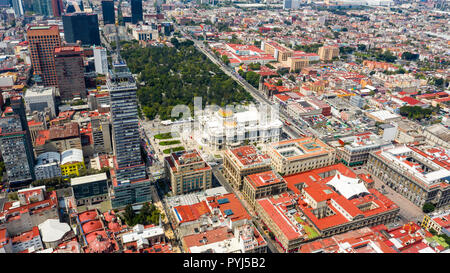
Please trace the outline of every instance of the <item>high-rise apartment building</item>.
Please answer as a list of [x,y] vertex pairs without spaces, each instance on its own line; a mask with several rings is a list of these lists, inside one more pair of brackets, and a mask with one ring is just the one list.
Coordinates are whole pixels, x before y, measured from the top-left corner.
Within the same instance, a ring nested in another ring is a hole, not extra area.
[[31,62],[34,74],[34,78],[36,82],[45,86],[56,86],[57,84],[54,57],[54,49],[61,46],[61,41],[58,26],[54,25],[50,26],[32,26],[27,29],[27,39],[29,43],[29,50],[31,58]]
[[131,6],[132,22],[133,24],[137,24],[138,22],[143,21],[143,13],[142,4],[142,0],[131,0]]
[[109,24],[115,24],[115,16],[114,1],[110,0],[106,0],[101,2],[102,7],[103,21],[104,25]]
[[99,31],[98,18],[97,14],[89,13],[72,13],[70,14],[66,14],[62,16],[65,39],[68,43],[75,43],[80,40],[82,45],[101,45]]
[[[11,100],[11,107],[6,108],[3,115],[0,119],[0,148],[4,163],[8,179],[11,185],[24,183],[35,179],[34,170],[34,156],[26,119],[22,97],[13,97]],[[25,118],[25,123],[22,122]]]
[[79,46],[67,46],[65,47],[59,47],[55,48],[54,56],[57,79],[57,85],[59,89],[60,95],[62,100],[71,100],[74,98],[86,98],[86,89],[84,77],[83,52]]

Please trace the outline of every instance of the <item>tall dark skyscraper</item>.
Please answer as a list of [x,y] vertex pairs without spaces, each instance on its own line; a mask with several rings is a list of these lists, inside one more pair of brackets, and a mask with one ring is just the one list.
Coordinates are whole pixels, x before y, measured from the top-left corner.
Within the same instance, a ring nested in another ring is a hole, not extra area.
[[83,13],[71,13],[71,14],[62,15],[64,31],[65,39],[68,43],[76,43],[79,39],[83,45],[100,45],[99,27],[98,22],[98,18],[97,14]]
[[143,13],[142,4],[142,0],[131,0],[131,5],[132,23],[135,24],[139,22],[139,21],[143,21]]
[[115,24],[115,17],[114,2],[111,0],[106,0],[101,2],[102,7],[103,21],[104,24]]

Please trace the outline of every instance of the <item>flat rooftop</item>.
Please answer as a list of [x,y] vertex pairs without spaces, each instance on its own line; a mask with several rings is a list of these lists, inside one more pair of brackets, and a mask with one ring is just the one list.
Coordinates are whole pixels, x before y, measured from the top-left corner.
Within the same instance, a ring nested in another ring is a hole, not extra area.
[[448,168],[448,162],[445,157],[437,158],[431,154],[427,154],[416,147],[411,147],[405,145],[401,146],[398,146],[391,149],[385,149],[374,153],[378,156],[384,159],[391,166],[400,169],[403,173],[426,187],[434,186],[436,185],[449,186],[450,180],[450,171]]
[[101,174],[97,174],[79,177],[73,178],[71,180],[71,186],[79,185],[89,183],[101,181],[105,181],[107,180],[107,176],[106,173],[99,173]]
[[259,152],[258,149],[253,146],[242,146],[237,148],[231,149],[229,151],[234,157],[242,166],[251,166],[259,164],[270,163],[270,157]]
[[333,149],[320,140],[309,137],[304,138],[295,139],[278,142],[271,144],[272,149],[274,149],[279,156],[291,160],[306,158],[319,155],[328,153],[333,150]]
[[254,188],[271,185],[284,182],[284,179],[275,172],[272,170],[264,172],[253,174],[246,177],[248,181],[249,181]]

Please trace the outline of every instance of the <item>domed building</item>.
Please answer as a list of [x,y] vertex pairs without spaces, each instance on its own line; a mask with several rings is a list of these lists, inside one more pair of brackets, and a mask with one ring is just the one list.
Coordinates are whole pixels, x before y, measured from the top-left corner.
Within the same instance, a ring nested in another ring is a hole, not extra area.
[[262,108],[258,109],[254,106],[250,106],[240,110],[222,109],[222,108],[217,111],[210,109],[204,110],[202,114],[198,117],[199,123],[199,130],[195,132],[198,135],[195,137],[201,145],[205,145],[214,150],[222,150],[227,148],[240,146],[246,143],[268,143],[278,141],[281,133],[282,123],[278,118],[277,112],[269,110],[269,108]]

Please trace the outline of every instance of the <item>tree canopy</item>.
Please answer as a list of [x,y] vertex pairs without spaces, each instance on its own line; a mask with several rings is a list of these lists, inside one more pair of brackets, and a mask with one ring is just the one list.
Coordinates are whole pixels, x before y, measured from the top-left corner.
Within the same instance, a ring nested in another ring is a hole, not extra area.
[[161,213],[153,204],[145,203],[137,214],[134,211],[131,205],[127,205],[123,214],[123,219],[126,223],[127,225],[131,227],[138,224],[147,225],[151,224],[155,224],[155,225],[159,224],[159,220],[160,214],[162,217]]
[[421,119],[430,117],[433,113],[439,110],[439,106],[435,108],[423,108],[419,106],[402,106],[400,109],[400,114],[409,118],[414,119],[420,120]]
[[171,109],[178,104],[187,105],[192,109],[194,97],[201,97],[203,104],[215,104],[221,106],[236,103],[244,103],[253,101],[251,95],[247,92],[217,66],[195,48],[192,41],[179,42],[170,40],[175,47],[152,47],[142,48],[136,43],[130,42],[122,47],[122,54],[133,74],[139,74],[138,81],[146,84],[139,86],[137,93],[143,112],[148,118],[152,119],[158,114],[162,120],[171,118]]
[[424,204],[422,209],[424,213],[429,213],[433,211],[434,211],[435,207],[432,203],[428,203],[428,202]]

